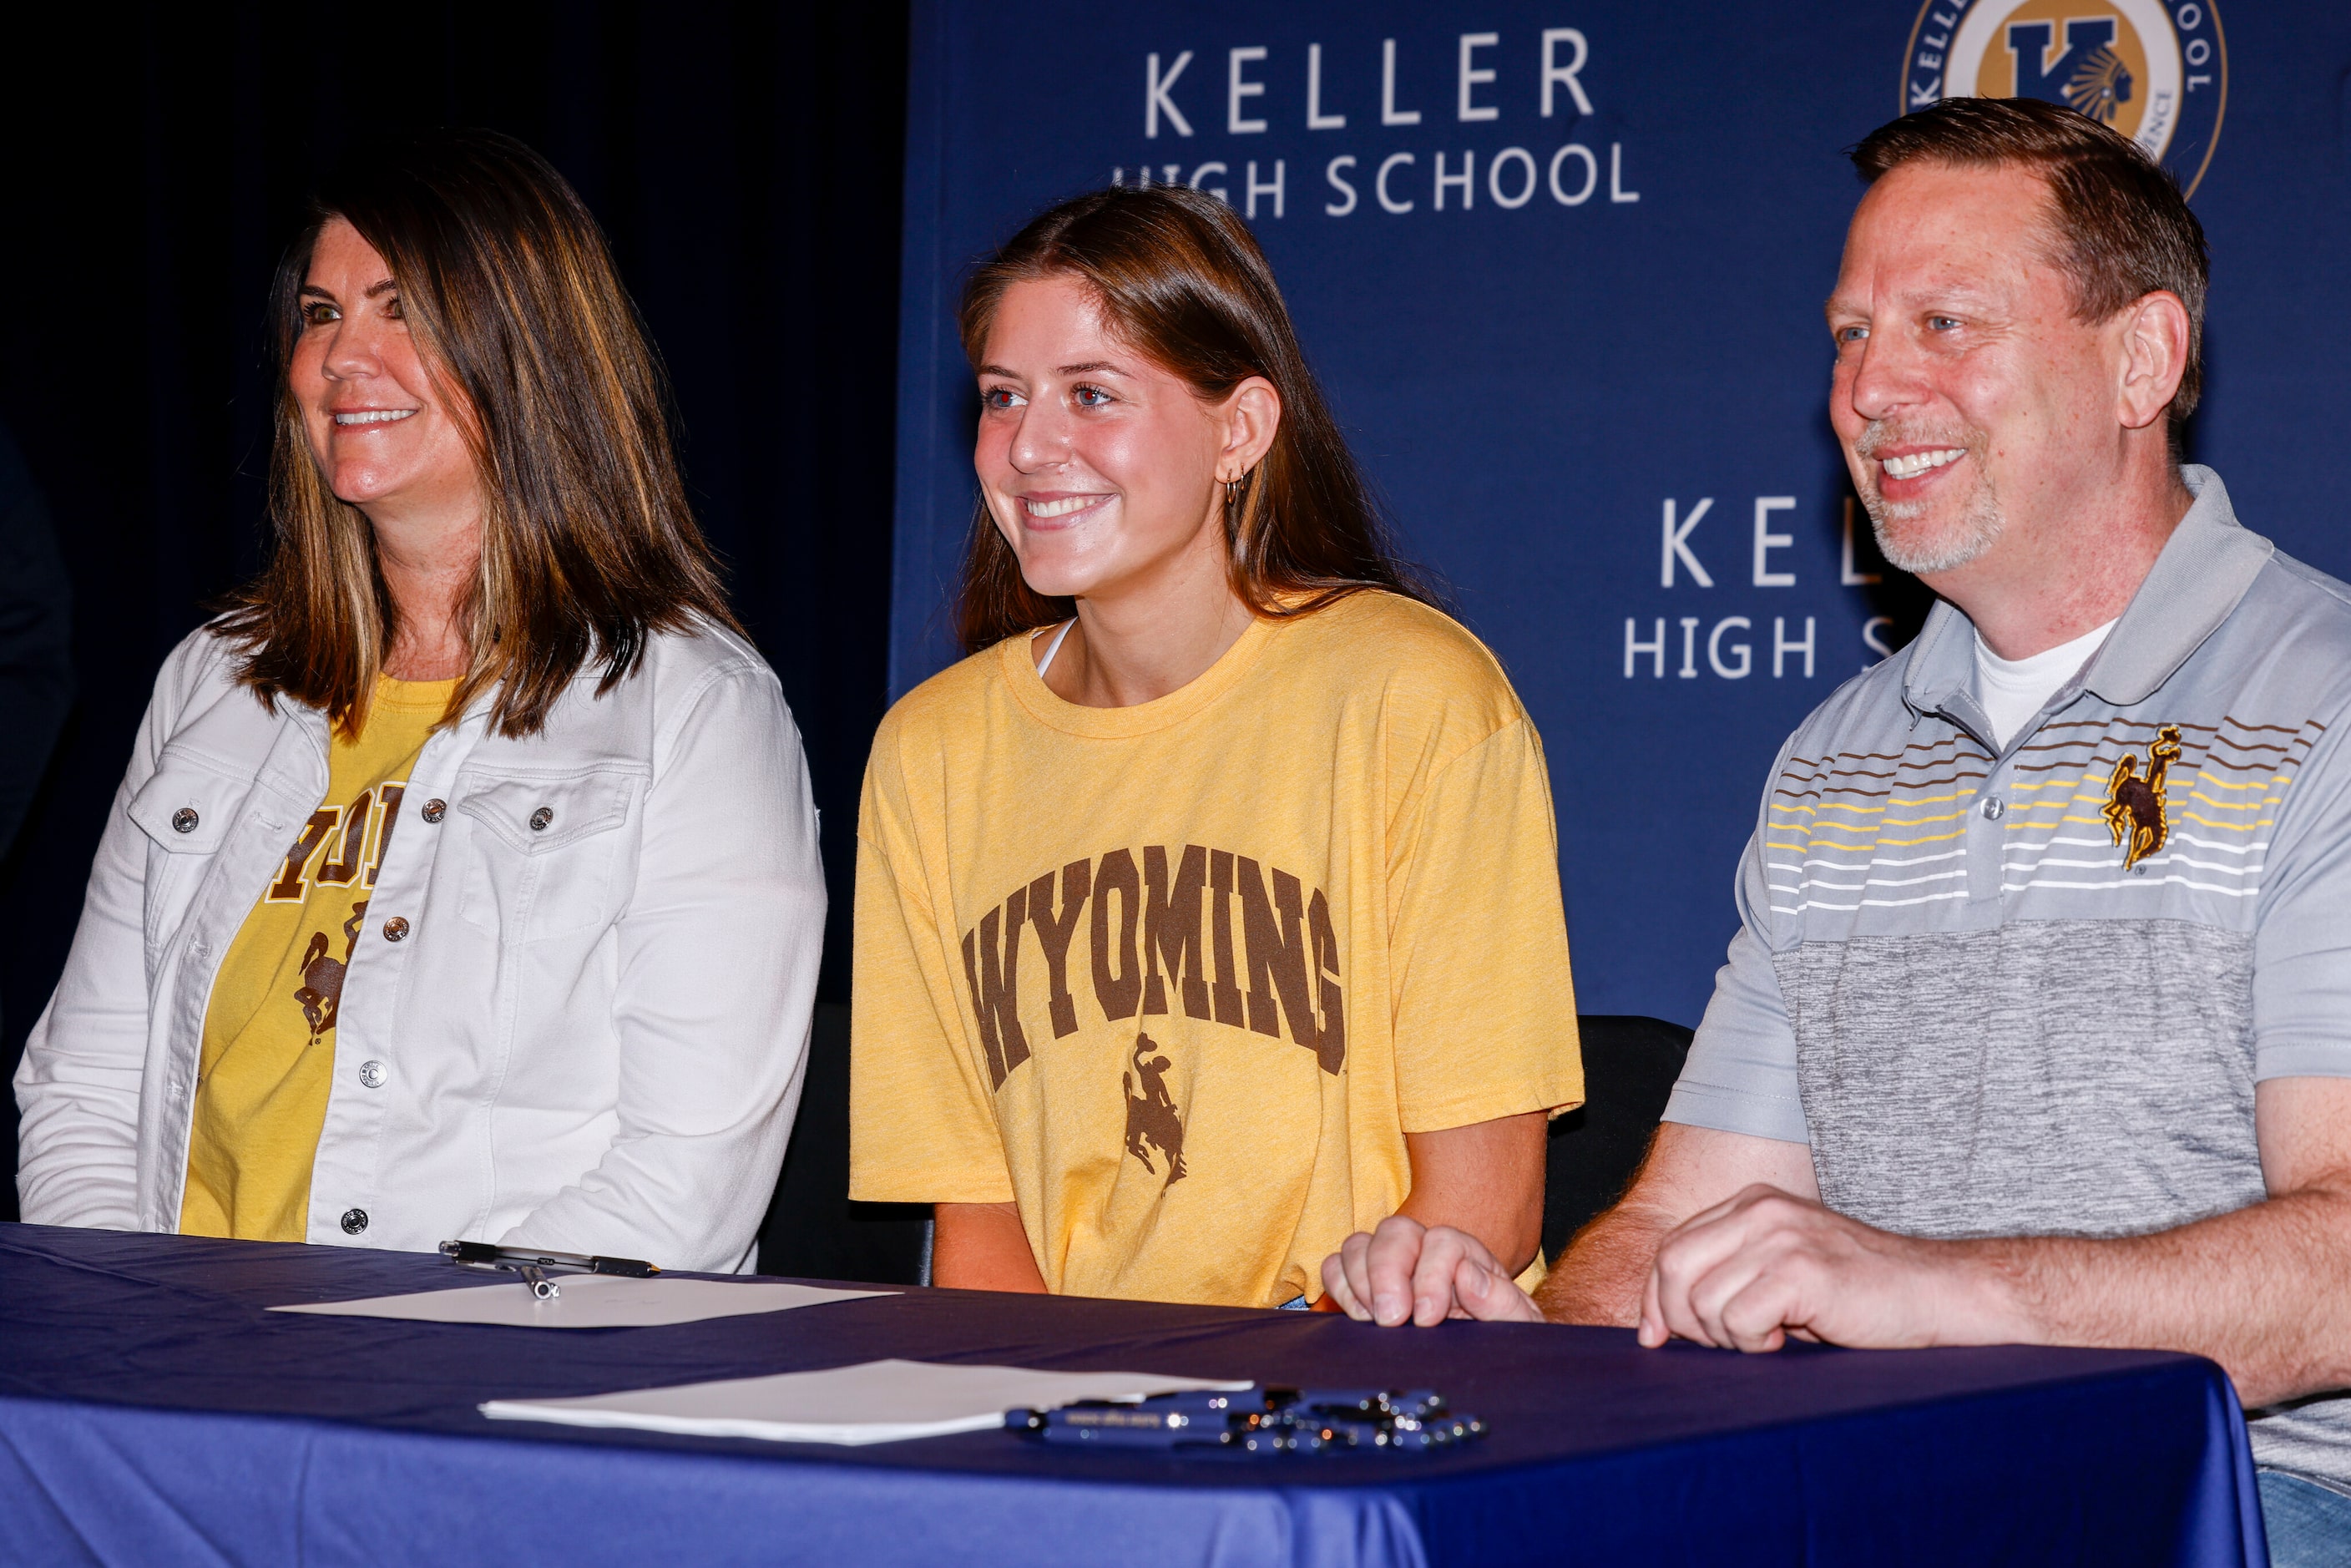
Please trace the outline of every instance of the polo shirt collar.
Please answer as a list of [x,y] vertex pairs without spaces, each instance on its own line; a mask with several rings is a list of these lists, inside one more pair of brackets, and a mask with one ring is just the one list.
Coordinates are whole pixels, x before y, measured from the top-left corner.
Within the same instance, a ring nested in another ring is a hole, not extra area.
[[[2118,708],[2142,702],[2161,687],[2235,609],[2275,549],[2272,542],[2240,525],[2221,479],[2210,467],[2185,464],[2180,477],[2195,499],[2105,641],[2082,673],[2077,685]],[[1975,633],[1971,622],[1949,602],[1938,600],[1908,652],[1903,698],[1917,717],[1955,712],[1974,717]]]

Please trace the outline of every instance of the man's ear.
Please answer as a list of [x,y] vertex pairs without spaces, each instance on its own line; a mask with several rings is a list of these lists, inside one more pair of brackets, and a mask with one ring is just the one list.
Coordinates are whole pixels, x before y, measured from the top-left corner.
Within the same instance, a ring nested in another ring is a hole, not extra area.
[[2142,297],[2121,314],[2118,342],[2122,351],[2122,377],[2118,390],[2117,416],[2125,428],[2142,429],[2161,420],[2177,392],[2188,365],[2191,333],[2187,308],[2178,296],[2168,290],[2158,290]]
[[1266,378],[1251,376],[1244,381],[1225,398],[1221,411],[1226,426],[1223,448],[1219,455],[1217,478],[1229,482],[1252,470],[1272,446],[1282,414],[1280,395]]

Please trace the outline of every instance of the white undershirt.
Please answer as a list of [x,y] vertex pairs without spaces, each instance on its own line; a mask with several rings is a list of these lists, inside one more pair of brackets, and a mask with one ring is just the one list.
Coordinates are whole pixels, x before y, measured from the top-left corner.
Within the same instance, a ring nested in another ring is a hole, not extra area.
[[[1036,672],[1040,679],[1046,674],[1071,629],[1075,627],[1076,622],[1073,618],[1060,628],[1043,655],[1035,664]],[[1042,629],[1031,634],[1031,640],[1041,633]]]
[[2097,651],[2116,623],[2111,621],[2074,640],[2029,657],[2011,661],[1992,653],[1978,632],[1975,648],[1978,699],[1992,727],[1994,743],[2001,748]]

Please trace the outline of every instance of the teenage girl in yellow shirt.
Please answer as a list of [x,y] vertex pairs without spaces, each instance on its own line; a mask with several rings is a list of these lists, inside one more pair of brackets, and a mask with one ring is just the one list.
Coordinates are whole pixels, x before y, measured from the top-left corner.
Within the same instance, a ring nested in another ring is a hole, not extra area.
[[1095,192],[1037,218],[971,281],[960,319],[980,402],[975,463],[981,488],[960,606],[967,657],[898,703],[876,737],[862,812],[854,987],[852,1197],[935,1204],[936,1284],[1298,1307],[1322,1295],[1320,1263],[1349,1234],[1399,1211],[1473,1232],[1529,1279],[1537,1275],[1546,1119],[1583,1096],[1551,800],[1539,740],[1499,665],[1475,638],[1428,603],[1386,550],[1368,495],[1306,366],[1267,262],[1239,219],[1212,196],[1168,189]]

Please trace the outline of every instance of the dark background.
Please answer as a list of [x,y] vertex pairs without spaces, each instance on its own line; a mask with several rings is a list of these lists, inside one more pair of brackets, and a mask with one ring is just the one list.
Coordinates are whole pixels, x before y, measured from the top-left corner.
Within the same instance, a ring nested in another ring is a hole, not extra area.
[[[885,698],[906,16],[899,6],[408,5],[393,13],[275,4],[183,10],[81,7],[85,18],[19,35],[0,68],[0,129],[11,152],[0,174],[0,411],[48,501],[74,590],[77,703],[15,850],[0,867],[0,1049],[9,1073],[63,964],[95,844],[159,663],[217,596],[259,566],[271,392],[260,343],[265,288],[314,180],[351,139],[413,124],[485,125],[519,136],[554,161],[600,218],[673,381],[680,449],[701,521],[726,563],[740,616],[783,681],[814,775],[831,900],[816,1053],[789,1177],[810,1202],[778,1206],[806,1228],[768,1240],[798,1272],[884,1275],[837,1234],[845,1188],[847,954],[857,796],[864,756]],[[16,1109],[3,1095],[0,1169],[15,1170]],[[0,1185],[0,1219],[16,1217],[14,1181]],[[866,1227],[903,1250],[904,1224]]]

